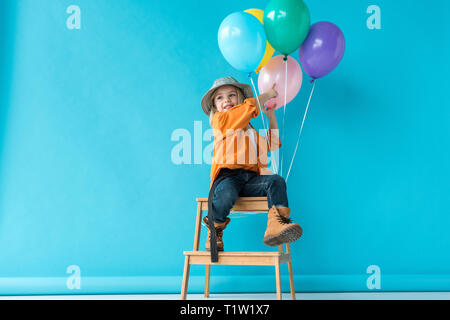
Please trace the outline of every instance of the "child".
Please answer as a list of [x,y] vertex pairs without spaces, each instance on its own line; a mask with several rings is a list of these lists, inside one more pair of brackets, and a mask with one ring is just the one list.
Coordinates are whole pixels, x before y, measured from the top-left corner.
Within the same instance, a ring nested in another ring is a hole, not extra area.
[[[269,246],[275,246],[288,242],[292,242],[298,239],[302,233],[301,226],[290,221],[285,179],[276,174],[267,174],[267,162],[262,160],[267,158],[268,149],[272,151],[278,149],[281,145],[278,135],[278,128],[274,108],[262,110],[269,119],[269,129],[267,137],[261,137],[251,125],[249,121],[259,115],[258,101],[253,97],[251,87],[245,84],[239,83],[232,77],[225,77],[216,80],[202,99],[202,109],[210,117],[210,124],[214,132],[214,151],[211,169],[211,186],[208,203],[208,216],[203,219],[209,228],[206,244],[206,250],[210,250],[212,262],[218,262],[217,251],[224,251],[223,239],[223,231],[230,221],[229,214],[239,196],[267,196],[269,212],[267,228],[264,235],[263,243]],[[260,106],[264,106],[268,100],[277,96],[274,83],[273,88],[258,97]],[[209,227],[212,221],[215,228]],[[236,141],[244,142],[236,145]]]

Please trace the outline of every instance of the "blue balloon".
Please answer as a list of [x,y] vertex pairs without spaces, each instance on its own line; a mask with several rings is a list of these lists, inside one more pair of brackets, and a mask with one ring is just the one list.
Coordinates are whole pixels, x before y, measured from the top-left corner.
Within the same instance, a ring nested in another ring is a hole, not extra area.
[[245,12],[236,12],[227,16],[222,22],[219,28],[218,35],[218,42],[220,50],[227,62],[237,70],[250,73],[256,70],[264,56],[266,47],[266,36],[263,26],[255,16]]

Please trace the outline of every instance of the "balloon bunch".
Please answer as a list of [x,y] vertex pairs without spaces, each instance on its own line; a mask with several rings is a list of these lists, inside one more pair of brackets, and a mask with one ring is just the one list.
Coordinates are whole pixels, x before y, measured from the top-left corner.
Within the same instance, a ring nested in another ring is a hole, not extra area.
[[[303,0],[270,0],[264,11],[260,9],[249,9],[242,12],[236,12],[229,15],[223,20],[219,28],[218,37],[219,48],[225,59],[236,69],[243,72],[247,72],[257,96],[255,87],[251,75],[253,71],[258,74],[258,88],[261,94],[270,89],[275,82],[276,90],[284,95],[279,94],[277,98],[271,99],[266,103],[266,107],[277,109],[284,106],[295,98],[300,90],[303,78],[302,69],[312,78],[311,82],[328,74],[337,67],[343,57],[345,49],[345,38],[340,28],[331,22],[323,21],[310,25],[310,15],[309,10]],[[300,135],[315,85],[314,83],[310,95],[300,131]],[[300,64],[289,55],[298,49]],[[291,166],[298,146],[298,142],[291,162]],[[273,57],[275,50],[281,54]],[[283,118],[283,133],[284,131],[284,116]]]

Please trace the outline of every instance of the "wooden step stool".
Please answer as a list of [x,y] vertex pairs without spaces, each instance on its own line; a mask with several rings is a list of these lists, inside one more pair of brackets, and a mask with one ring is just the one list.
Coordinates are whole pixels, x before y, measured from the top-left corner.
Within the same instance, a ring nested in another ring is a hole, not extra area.
[[[218,262],[212,263],[209,251],[199,251],[199,243],[201,230],[202,212],[208,210],[208,198],[197,198],[197,210],[193,251],[184,251],[185,261],[181,293],[181,299],[185,301],[186,297],[189,277],[190,265],[206,265],[204,297],[209,297],[211,265],[270,265],[275,266],[277,300],[281,300],[281,288],[280,265],[283,263],[288,263],[291,297],[295,301],[295,293],[291,260],[290,247],[286,242],[286,253],[283,249],[283,245],[278,246],[279,251],[259,252],[243,252],[219,251],[218,256]],[[267,197],[239,197],[231,211],[268,211]]]

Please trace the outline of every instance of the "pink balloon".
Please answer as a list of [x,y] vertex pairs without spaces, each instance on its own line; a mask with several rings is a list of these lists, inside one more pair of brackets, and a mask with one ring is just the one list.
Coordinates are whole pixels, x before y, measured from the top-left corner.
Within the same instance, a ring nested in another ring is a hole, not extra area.
[[286,67],[285,63],[287,63],[286,104],[293,100],[298,93],[301,87],[303,77],[301,67],[295,59],[287,55],[287,61],[283,61],[284,55],[279,55],[270,59],[268,63],[259,71],[258,84],[259,93],[262,94],[271,89],[274,83],[276,84],[275,89],[278,93],[277,97],[267,101],[266,106],[271,109],[276,104],[275,110],[283,106],[285,101],[285,77]]

